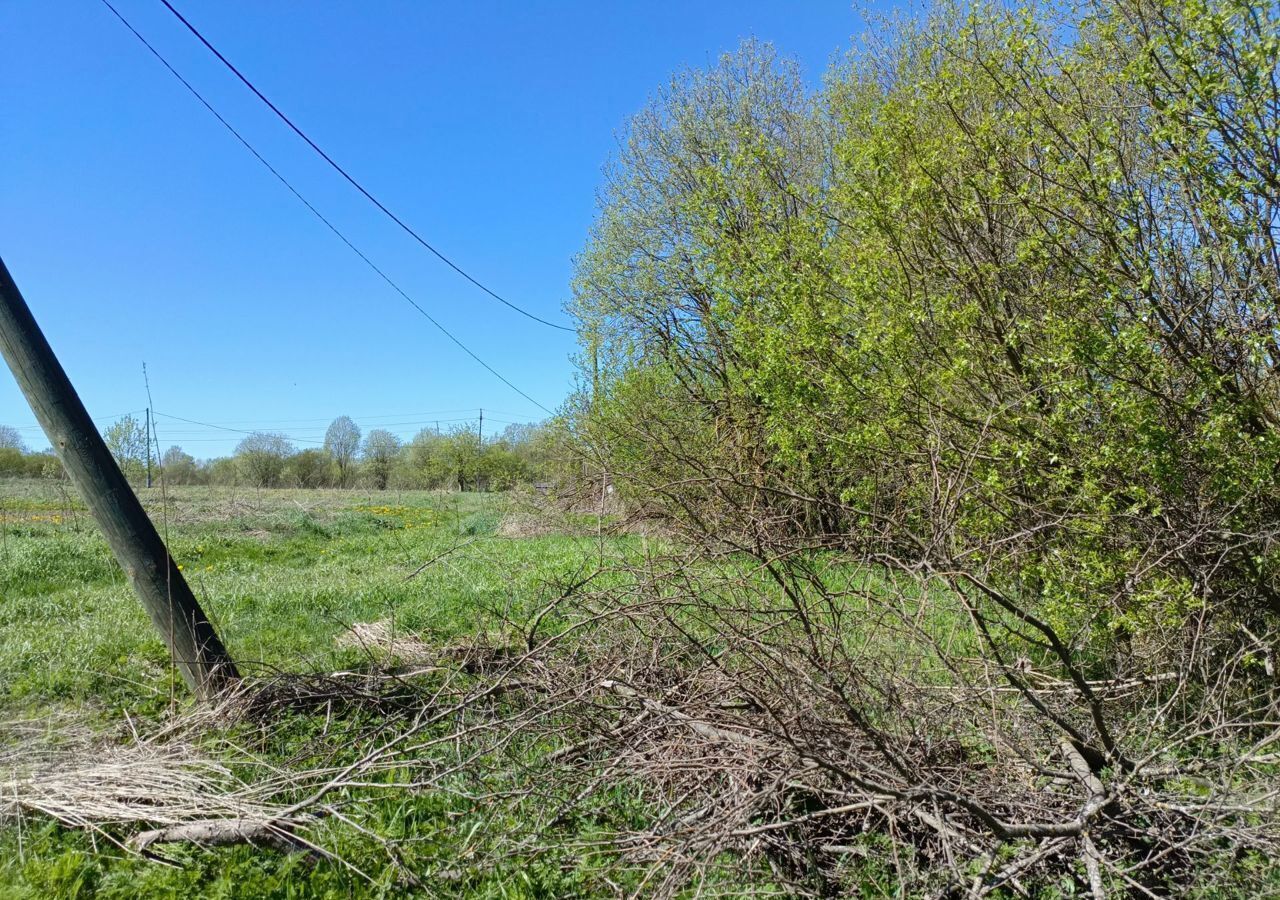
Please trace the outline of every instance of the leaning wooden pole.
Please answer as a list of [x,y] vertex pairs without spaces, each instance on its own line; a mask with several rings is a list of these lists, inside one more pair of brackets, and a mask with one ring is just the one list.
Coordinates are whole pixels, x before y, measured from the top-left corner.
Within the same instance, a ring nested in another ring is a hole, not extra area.
[[234,664],[88,414],[4,264],[0,258],[0,351],[74,485],[78,490],[139,597],[188,686],[201,699],[213,698],[239,676]]

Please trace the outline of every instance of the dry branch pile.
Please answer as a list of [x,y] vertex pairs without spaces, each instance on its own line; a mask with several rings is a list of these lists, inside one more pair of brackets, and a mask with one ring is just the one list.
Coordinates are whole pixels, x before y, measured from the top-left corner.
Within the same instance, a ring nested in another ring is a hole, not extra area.
[[[877,877],[911,894],[943,896],[1028,895],[1047,884],[1069,881],[1090,892],[1161,896],[1193,883],[1206,887],[1226,860],[1280,853],[1280,791],[1274,787],[1280,724],[1273,698],[1241,696],[1229,664],[1211,685],[1181,669],[1102,680],[1063,678],[1019,658],[1003,665],[973,651],[978,626],[956,594],[922,577],[914,582],[843,573],[841,590],[816,589],[836,575],[793,565],[780,584],[769,567],[675,557],[638,560],[619,587],[593,593],[568,589],[535,619],[522,644],[435,647],[381,624],[355,626],[350,636],[395,668],[257,681],[216,708],[189,713],[157,734],[103,750],[86,736],[41,741],[14,725],[3,756],[3,816],[37,812],[145,853],[164,841],[243,842],[328,856],[320,823],[337,821],[368,832],[350,789],[383,792],[459,791],[525,826],[503,839],[528,849],[565,839],[557,824],[589,811],[618,787],[642,788],[651,801],[645,827],[617,830],[609,845],[581,849],[612,855],[617,866],[645,870],[641,893],[668,897],[733,868],[757,868],[788,893],[837,895]],[[294,767],[268,764],[243,744],[217,739],[231,722],[271,729],[283,714],[300,710],[336,717],[370,712],[355,755]],[[376,836],[394,865],[398,842]]]
[[[463,720],[485,706],[502,688],[466,675],[483,652],[452,649],[435,654],[451,666],[377,668],[326,675],[277,675],[247,679],[215,704],[184,711],[143,736],[132,728],[113,739],[72,724],[12,722],[0,725],[0,821],[19,824],[30,813],[50,817],[66,826],[88,830],[123,849],[164,861],[152,848],[163,843],[223,844],[244,843],[327,858],[372,881],[371,877],[325,848],[318,826],[332,819],[355,827],[395,856],[391,844],[358,825],[362,812],[361,792],[430,791],[491,747],[480,739],[460,755],[447,752],[474,727]],[[283,760],[269,752],[277,733],[300,714],[325,723],[323,729],[295,750],[296,758]],[[413,771],[411,781],[384,778],[389,772]],[[370,631],[381,636],[385,628],[375,625]]]
[[[560,723],[570,696],[572,735],[550,761],[592,774],[601,790],[616,778],[641,778],[664,799],[649,828],[621,839],[630,857],[654,862],[672,893],[722,863],[724,851],[766,863],[780,882],[801,893],[842,893],[867,874],[867,857],[910,893],[981,896],[1001,889],[1018,894],[1065,879],[1098,896],[1111,891],[1157,896],[1211,882],[1229,860],[1280,852],[1280,793],[1275,784],[1280,715],[1275,696],[1243,694],[1233,671],[1241,660],[1225,660],[1219,677],[1206,684],[1191,657],[1188,668],[1097,680],[1068,667],[1066,677],[1017,658],[1004,663],[975,651],[983,624],[953,589],[944,590],[930,577],[893,581],[867,572],[832,592],[809,566],[766,564],[758,571],[716,578],[688,559],[668,559],[636,569],[628,603],[611,594],[578,600],[593,633],[539,660]],[[770,591],[760,579],[774,575],[782,580]]]
[[154,843],[193,839],[193,835],[207,843],[242,841],[289,847],[289,833],[306,819],[287,811],[278,801],[278,789],[268,781],[246,780],[191,741],[186,727],[165,729],[161,734],[105,747],[100,738],[68,726],[36,731],[19,723],[4,727],[5,751],[0,754],[0,820],[11,821],[25,814],[40,813],[71,827],[88,829],[117,844],[131,832],[130,846],[140,850]]

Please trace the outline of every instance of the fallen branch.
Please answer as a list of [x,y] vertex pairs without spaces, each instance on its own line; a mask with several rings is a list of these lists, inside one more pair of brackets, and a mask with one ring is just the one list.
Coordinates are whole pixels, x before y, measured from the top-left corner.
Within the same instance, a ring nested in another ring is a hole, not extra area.
[[140,852],[155,844],[180,843],[190,843],[202,846],[219,846],[237,844],[248,844],[256,846],[268,846],[283,852],[314,852],[313,848],[295,837],[290,830],[277,820],[205,820],[140,832],[127,841],[130,848]]

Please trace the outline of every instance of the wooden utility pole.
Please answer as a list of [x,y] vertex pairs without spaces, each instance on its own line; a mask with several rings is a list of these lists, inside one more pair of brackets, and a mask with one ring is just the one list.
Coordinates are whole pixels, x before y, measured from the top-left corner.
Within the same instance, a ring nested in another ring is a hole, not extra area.
[[201,699],[210,699],[239,677],[234,664],[101,437],[4,264],[0,258],[0,350],[64,468],[85,502],[149,615],[189,688]]
[[152,480],[151,434],[151,414],[149,406],[147,407],[145,416],[146,452],[146,487],[150,489],[153,485]]

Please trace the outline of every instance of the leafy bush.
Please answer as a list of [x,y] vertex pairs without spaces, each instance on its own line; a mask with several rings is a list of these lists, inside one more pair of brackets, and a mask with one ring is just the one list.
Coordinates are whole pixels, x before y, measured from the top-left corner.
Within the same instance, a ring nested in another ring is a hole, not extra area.
[[[1280,37],[1274,4],[1116,0],[1066,10],[941,5],[835,68],[816,96],[771,49],[751,42],[709,71],[684,73],[630,124],[578,271],[573,308],[580,320],[584,391],[573,427],[625,496],[659,510],[713,561],[731,549],[752,557],[786,594],[775,606],[740,586],[717,607],[709,592],[683,587],[692,618],[718,622],[732,649],[676,632],[763,708],[782,745],[843,775],[844,801],[871,793],[929,798],[975,829],[1009,842],[1008,822],[1035,808],[983,779],[1028,764],[1052,769],[1060,738],[1118,792],[1140,783],[1140,758],[1199,755],[1209,733],[1215,759],[1251,759],[1250,742],[1271,734],[1277,699],[1274,651],[1280,631],[1280,347],[1279,343],[1280,99],[1274,60]],[[851,646],[841,609],[856,600],[867,622],[903,635],[891,670]],[[913,587],[880,594],[831,585],[814,553],[831,549],[841,562]],[[1021,745],[976,723],[1003,690],[1025,703]],[[1092,687],[1151,679],[1136,703],[1112,706]],[[911,597],[948,596],[944,643]],[[965,748],[960,767],[925,755],[921,745]],[[954,699],[946,714],[925,712],[941,678]],[[669,672],[661,692],[695,697],[706,686],[671,687]],[[1037,686],[1049,678],[1062,686],[1050,700]]]

